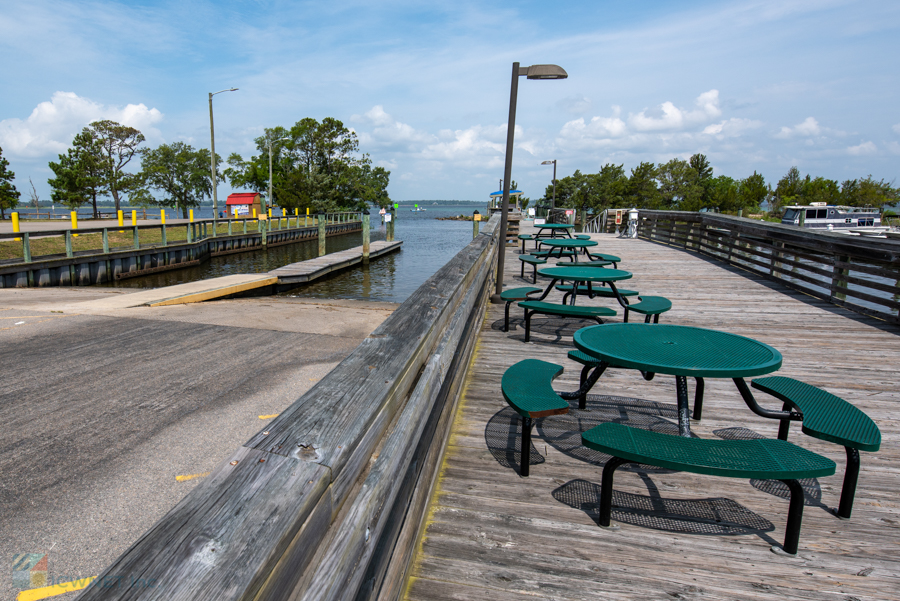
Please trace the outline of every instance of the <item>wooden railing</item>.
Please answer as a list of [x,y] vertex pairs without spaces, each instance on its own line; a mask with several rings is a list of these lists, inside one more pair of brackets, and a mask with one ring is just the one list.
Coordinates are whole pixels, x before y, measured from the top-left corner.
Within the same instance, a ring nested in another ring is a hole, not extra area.
[[[288,216],[267,218],[241,218],[205,219],[190,221],[178,219],[171,223],[133,224],[126,220],[124,225],[118,226],[114,220],[110,225],[73,228],[72,227],[7,233],[0,233],[0,241],[13,240],[21,242],[21,262],[29,263],[41,257],[33,252],[31,245],[34,238],[62,237],[65,241],[65,252],[67,257],[72,257],[77,253],[73,249],[73,236],[83,236],[89,234],[100,234],[95,246],[95,250],[110,253],[110,232],[129,232],[132,236],[132,247],[138,249],[148,244],[140,239],[140,232],[153,233],[151,247],[167,246],[170,241],[191,243],[218,235],[229,235],[252,232],[271,232],[295,228],[316,227],[320,219],[327,225],[357,222],[361,221],[361,213],[342,212],[307,216]],[[14,263],[18,260],[12,259],[1,263]],[[186,235],[171,236],[175,232],[182,233]]]
[[225,461],[108,568],[78,599],[184,600],[397,599],[401,591],[440,464],[454,408],[492,287],[498,246],[498,217],[492,218],[475,239],[428,280],[334,370]]
[[642,210],[639,214],[638,237],[671,245],[712,257],[770,279],[776,280],[793,289],[857,312],[900,324],[900,241],[820,231],[720,214]]

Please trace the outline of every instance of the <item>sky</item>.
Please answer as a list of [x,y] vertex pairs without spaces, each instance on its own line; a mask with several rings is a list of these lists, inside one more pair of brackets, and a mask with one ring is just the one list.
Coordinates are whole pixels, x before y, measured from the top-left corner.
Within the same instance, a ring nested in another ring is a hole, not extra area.
[[[210,143],[208,93],[234,87],[240,90],[214,96],[216,153],[225,158],[234,151],[247,158],[256,153],[253,140],[267,127],[290,126],[304,117],[334,117],[358,134],[361,150],[391,172],[389,192],[394,200],[445,199],[486,200],[503,176],[512,64],[558,64],[568,72],[568,80],[536,81],[519,78],[512,178],[529,198],[540,198],[552,178],[552,168],[540,162],[557,159],[558,176],[598,172],[605,163],[622,164],[627,171],[644,161],[658,163],[705,153],[717,174],[741,179],[757,171],[773,185],[794,165],[803,173],[838,180],[871,176],[899,185],[900,121],[898,54],[900,47],[900,2],[823,0],[657,1],[630,2],[598,0],[561,2],[466,0],[435,4],[408,0],[254,1],[0,1],[0,145],[25,202],[32,181],[40,199],[50,199],[48,162],[67,150],[74,136],[93,120],[110,119],[141,129],[148,147],[180,141],[205,149]],[[227,183],[220,183],[219,198],[233,190]]]

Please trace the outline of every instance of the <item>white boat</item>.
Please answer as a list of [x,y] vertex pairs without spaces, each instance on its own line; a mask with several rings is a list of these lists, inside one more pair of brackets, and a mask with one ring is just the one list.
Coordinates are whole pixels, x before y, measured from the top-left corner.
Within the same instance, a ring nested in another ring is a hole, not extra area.
[[890,229],[881,225],[881,214],[878,209],[870,207],[855,207],[832,205],[822,202],[808,205],[790,206],[786,207],[781,222],[782,224],[801,225],[801,216],[803,220],[802,227],[809,228],[860,234],[864,231],[877,231],[873,228],[879,228],[881,232]]

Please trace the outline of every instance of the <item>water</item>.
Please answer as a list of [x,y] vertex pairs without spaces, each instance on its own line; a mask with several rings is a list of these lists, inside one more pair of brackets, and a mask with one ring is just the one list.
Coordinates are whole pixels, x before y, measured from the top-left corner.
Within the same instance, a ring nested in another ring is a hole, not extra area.
[[[402,303],[407,299],[418,287],[472,240],[472,223],[467,221],[442,221],[435,218],[462,214],[471,215],[476,208],[483,215],[487,214],[486,205],[437,206],[422,200],[419,204],[425,211],[413,212],[403,205],[398,211],[394,239],[404,241],[401,250],[373,260],[368,267],[358,266],[282,294],[301,297],[361,299]],[[317,257],[319,241],[313,240],[273,248],[263,252],[259,251],[216,257],[198,266],[118,281],[114,285],[123,287],[154,288],[238,273],[263,273],[288,264]],[[328,254],[362,245],[361,232],[327,238],[326,247]],[[371,216],[371,241],[384,240],[387,231],[374,210]]]

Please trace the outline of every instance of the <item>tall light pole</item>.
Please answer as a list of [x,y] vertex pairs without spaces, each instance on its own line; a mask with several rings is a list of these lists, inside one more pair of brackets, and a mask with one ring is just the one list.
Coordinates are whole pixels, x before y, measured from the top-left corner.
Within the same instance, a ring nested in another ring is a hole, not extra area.
[[556,188],[556,176],[557,160],[547,160],[540,163],[543,165],[553,164],[553,195],[551,203],[551,209],[555,208]]
[[[269,156],[269,169],[268,192],[268,203],[270,206],[274,206],[273,197],[272,181],[273,177],[273,161],[272,144],[273,140],[269,139],[267,141]],[[289,139],[288,137],[283,137],[273,141],[277,142]]]
[[213,232],[214,237],[217,231],[218,207],[217,202],[217,182],[214,137],[213,108],[213,96],[220,93],[225,92],[237,91],[237,88],[230,88],[213,93],[209,93],[210,135],[211,133],[211,172],[212,194],[214,205],[214,212],[213,219],[214,223]]
[[519,76],[525,76],[529,79],[543,80],[548,79],[564,79],[568,76],[564,69],[556,65],[534,65],[522,68],[518,62],[514,62],[512,66],[512,75],[510,99],[508,125],[502,199],[499,250],[495,293],[491,298],[491,303],[498,303],[503,302],[500,297],[503,287],[507,228],[507,217],[511,176],[518,80]]

